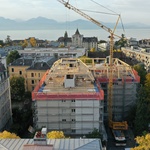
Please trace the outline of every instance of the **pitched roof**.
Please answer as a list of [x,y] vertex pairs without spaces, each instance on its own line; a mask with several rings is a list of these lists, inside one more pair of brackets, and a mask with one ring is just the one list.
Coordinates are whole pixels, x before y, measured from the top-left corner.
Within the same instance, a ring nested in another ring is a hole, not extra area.
[[50,69],[53,64],[57,59],[53,57],[48,57],[50,58],[46,58],[42,60],[38,60],[32,63],[32,65],[26,70],[46,70]]
[[80,35],[78,28],[77,29],[75,33],[76,35]]
[[83,40],[83,42],[98,42],[98,41],[97,37],[84,37]]
[[26,58],[20,57],[22,58],[19,58],[10,64],[10,66],[31,66],[32,63],[34,59],[32,58]]

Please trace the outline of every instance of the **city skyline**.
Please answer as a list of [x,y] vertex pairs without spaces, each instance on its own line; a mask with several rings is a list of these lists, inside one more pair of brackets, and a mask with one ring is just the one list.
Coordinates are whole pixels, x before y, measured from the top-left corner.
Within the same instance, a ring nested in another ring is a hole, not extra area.
[[[121,14],[122,19],[123,23],[126,23],[137,22],[149,25],[150,21],[147,16],[148,16],[149,10],[150,1],[142,0],[144,1],[138,0],[109,0],[106,2],[105,0],[101,0],[101,3],[97,0],[70,0],[69,3],[79,9],[84,10],[84,12],[93,18],[99,21],[104,22],[116,22],[118,17],[118,15],[112,15],[115,14]],[[45,0],[47,1],[39,0],[19,0],[21,1],[15,0],[0,0],[1,4],[0,7],[1,11],[0,13],[0,17],[2,17],[10,19],[22,20],[26,20],[40,16],[45,17],[50,19],[54,19],[60,22],[70,21],[78,19],[86,19],[75,12],[66,8],[66,7],[56,0]],[[105,13],[112,13],[111,14],[107,15],[103,13]],[[95,11],[96,12],[91,12],[91,11]]]

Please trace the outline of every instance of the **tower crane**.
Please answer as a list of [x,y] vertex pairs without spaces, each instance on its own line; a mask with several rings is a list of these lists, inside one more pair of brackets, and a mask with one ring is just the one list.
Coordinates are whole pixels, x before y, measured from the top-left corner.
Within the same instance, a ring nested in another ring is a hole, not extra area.
[[115,25],[114,30],[112,30],[98,21],[94,19],[80,10],[70,4],[69,4],[69,0],[68,1],[68,2],[67,2],[63,0],[56,0],[58,1],[63,4],[63,5],[69,9],[73,10],[74,11],[88,20],[92,22],[103,29],[109,33],[110,33],[110,37],[109,35],[110,41],[110,56],[109,63],[110,69],[109,67],[110,71],[109,77],[108,92],[108,119],[109,127],[113,128],[114,129],[119,129],[123,130],[122,129],[126,130],[127,128],[127,123],[126,121],[122,122],[114,122],[112,118],[112,105],[113,89],[113,50],[114,40],[114,36],[121,38],[121,37],[117,35],[114,33],[118,24],[120,18],[120,14]]

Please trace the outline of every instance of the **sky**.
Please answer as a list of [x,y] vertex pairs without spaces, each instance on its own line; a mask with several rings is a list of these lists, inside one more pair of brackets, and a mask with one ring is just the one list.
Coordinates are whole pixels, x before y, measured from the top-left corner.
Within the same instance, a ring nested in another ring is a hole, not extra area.
[[[118,17],[118,15],[104,14],[105,13],[111,13],[120,14],[123,23],[127,23],[136,22],[145,24],[149,25],[150,23],[149,14],[150,16],[150,0],[69,0],[69,3],[77,8],[82,10],[83,11],[91,17],[101,22],[116,22]],[[7,19],[23,20],[27,20],[33,18],[39,17],[40,16],[55,20],[59,22],[63,22],[70,21],[78,19],[86,19],[72,10],[70,10],[67,8],[62,4],[56,0],[0,0],[0,17],[9,18]],[[90,12],[93,11],[95,12]]]

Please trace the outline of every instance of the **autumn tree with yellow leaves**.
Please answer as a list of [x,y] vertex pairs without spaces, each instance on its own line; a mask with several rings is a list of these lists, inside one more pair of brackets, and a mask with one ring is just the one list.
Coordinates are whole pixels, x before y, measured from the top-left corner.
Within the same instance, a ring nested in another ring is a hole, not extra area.
[[32,47],[35,47],[36,45],[36,39],[33,37],[30,38],[30,43]]
[[0,139],[18,139],[21,138],[14,133],[11,133],[5,130],[6,131],[0,132]]
[[131,150],[150,150],[150,134],[149,133],[144,136],[137,136],[135,139],[138,145],[137,147],[131,148]]
[[50,139],[61,139],[65,138],[65,136],[63,132],[64,131],[52,131],[47,133],[47,138]]

